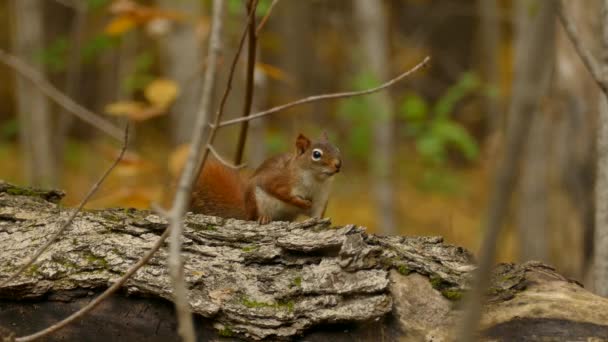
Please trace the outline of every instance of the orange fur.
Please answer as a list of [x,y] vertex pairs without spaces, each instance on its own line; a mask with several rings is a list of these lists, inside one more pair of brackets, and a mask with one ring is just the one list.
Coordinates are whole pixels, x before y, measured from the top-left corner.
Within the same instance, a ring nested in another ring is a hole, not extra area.
[[197,213],[228,218],[246,219],[244,197],[245,189],[245,185],[238,172],[228,168],[217,161],[208,159],[195,185],[191,198],[190,210]]

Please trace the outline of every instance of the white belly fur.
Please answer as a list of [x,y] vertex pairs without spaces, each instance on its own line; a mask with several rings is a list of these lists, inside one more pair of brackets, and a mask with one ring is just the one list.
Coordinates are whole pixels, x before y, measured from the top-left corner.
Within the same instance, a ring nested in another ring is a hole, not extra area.
[[304,215],[317,218],[321,218],[324,209],[327,202],[333,181],[333,176],[321,181],[314,178],[312,174],[305,173],[296,187],[292,188],[292,194],[312,201],[312,206],[309,210],[305,210],[285,202],[269,194],[259,187],[256,187],[255,193],[259,216],[268,215],[274,220],[282,221],[280,220],[290,221],[294,220],[300,215]]
[[311,217],[320,218],[327,202],[333,181],[333,177],[329,177],[323,180],[316,179],[312,173],[304,173],[301,178],[300,184],[292,189],[292,193],[303,198],[310,199],[312,202],[312,208],[305,214]]
[[290,204],[284,202],[269,194],[259,187],[256,187],[255,193],[259,216],[269,216],[276,221],[293,221],[299,214],[303,214],[303,210]]

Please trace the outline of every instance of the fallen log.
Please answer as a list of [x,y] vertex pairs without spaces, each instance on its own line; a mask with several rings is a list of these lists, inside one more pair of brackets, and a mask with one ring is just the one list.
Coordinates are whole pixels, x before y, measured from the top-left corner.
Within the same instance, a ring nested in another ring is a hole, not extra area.
[[[332,227],[329,220],[310,220],[294,223],[276,222],[262,226],[255,223],[189,214],[185,220],[183,255],[190,302],[200,340],[241,338],[247,340],[286,340],[299,338],[307,341],[448,340],[459,317],[462,297],[467,291],[474,262],[470,253],[463,248],[443,243],[440,237],[379,236],[366,233],[364,228],[354,225]],[[17,279],[0,288],[0,335],[27,335],[42,329],[74,312],[111,284],[145,253],[167,226],[166,220],[151,212],[132,209],[109,209],[81,211],[66,233]],[[521,264],[501,264],[495,269],[480,333],[486,340],[608,340],[608,299],[593,295],[576,282],[561,276],[552,267],[536,262]],[[124,285],[123,290],[80,320],[49,336],[47,340],[128,341],[178,341],[171,299],[171,287],[166,262],[167,250],[163,248]],[[0,282],[16,271],[64,222],[73,210],[60,206],[61,192],[23,188],[0,182]]]

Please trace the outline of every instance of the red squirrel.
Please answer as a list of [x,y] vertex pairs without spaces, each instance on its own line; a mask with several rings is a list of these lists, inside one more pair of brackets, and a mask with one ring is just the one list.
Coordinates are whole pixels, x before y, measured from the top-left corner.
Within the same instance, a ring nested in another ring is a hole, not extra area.
[[312,142],[300,133],[295,142],[296,149],[294,153],[285,153],[270,158],[263,162],[248,179],[242,179],[238,172],[223,165],[216,161],[208,161],[200,174],[191,196],[190,207],[193,212],[221,217],[257,221],[262,225],[274,221],[293,221],[300,215],[318,218],[323,217],[326,209],[333,176],[341,170],[341,151],[328,140],[327,136],[324,132],[318,142]]

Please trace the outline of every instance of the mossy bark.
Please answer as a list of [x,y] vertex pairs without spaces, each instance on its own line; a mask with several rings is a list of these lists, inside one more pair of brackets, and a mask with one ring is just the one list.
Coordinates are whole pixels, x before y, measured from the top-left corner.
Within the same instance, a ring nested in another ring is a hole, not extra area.
[[[381,334],[388,340],[399,338],[449,340],[451,330],[459,315],[460,299],[467,291],[470,272],[475,267],[470,253],[462,248],[446,244],[438,237],[375,236],[354,225],[331,227],[329,220],[312,220],[296,223],[277,222],[262,226],[255,223],[188,214],[185,221],[183,256],[191,306],[201,338],[286,339],[305,335],[307,340],[373,340]],[[0,289],[0,325],[22,336],[62,318],[111,284],[150,247],[167,226],[166,220],[150,212],[127,208],[80,212],[69,230],[26,272],[16,280]],[[537,329],[547,319],[546,336],[552,336],[556,327],[577,326],[571,331],[591,337],[608,337],[608,301],[591,294],[539,262],[520,265],[502,265],[496,269],[483,324],[484,333],[495,338],[504,332],[526,334],[525,327]],[[53,338],[99,340],[120,336],[134,340],[177,340],[171,304],[171,288],[165,261],[167,253],[164,248],[127,282],[121,293],[77,323],[56,333]],[[0,280],[5,279],[65,221],[72,211],[47,200],[46,192],[8,192],[16,187],[0,183]],[[102,333],[96,327],[102,320],[109,328]],[[504,328],[510,324],[523,328],[513,331]]]

